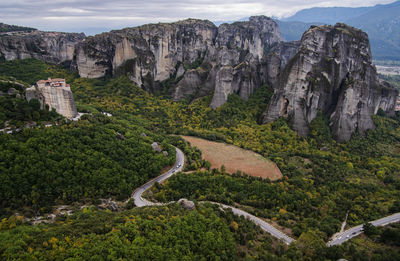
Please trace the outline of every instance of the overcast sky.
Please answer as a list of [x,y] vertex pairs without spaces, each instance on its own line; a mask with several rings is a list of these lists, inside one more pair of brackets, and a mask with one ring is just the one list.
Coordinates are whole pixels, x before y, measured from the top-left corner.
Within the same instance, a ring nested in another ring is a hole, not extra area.
[[215,22],[222,21],[232,21],[253,15],[264,15],[278,17],[287,17],[302,9],[313,7],[320,7],[341,6],[352,7],[369,6],[394,2],[394,0],[280,0],[196,0],[174,0],[170,1],[156,0],[41,0],[0,0],[0,22],[34,27],[43,30],[84,32],[89,33],[112,29],[134,26],[147,23],[170,22],[187,18],[193,18],[208,19]]

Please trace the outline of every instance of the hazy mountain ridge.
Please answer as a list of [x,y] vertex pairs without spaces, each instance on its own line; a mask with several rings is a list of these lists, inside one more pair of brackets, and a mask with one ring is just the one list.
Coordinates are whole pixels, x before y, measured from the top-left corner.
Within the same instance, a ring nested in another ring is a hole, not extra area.
[[334,24],[341,21],[346,21],[352,18],[360,16],[372,10],[380,5],[372,7],[361,7],[357,8],[345,7],[317,7],[306,9],[301,10],[292,16],[285,18],[281,19],[282,21],[289,22],[319,23],[325,23]]
[[302,30],[312,24],[334,24],[338,22],[342,22],[361,29],[367,33],[370,39],[372,52],[375,59],[390,60],[400,60],[400,2],[397,1],[386,5],[378,5],[371,7],[352,8],[340,7],[313,8],[302,10],[294,15],[279,22],[283,37],[287,40],[295,40],[300,35],[302,35]]

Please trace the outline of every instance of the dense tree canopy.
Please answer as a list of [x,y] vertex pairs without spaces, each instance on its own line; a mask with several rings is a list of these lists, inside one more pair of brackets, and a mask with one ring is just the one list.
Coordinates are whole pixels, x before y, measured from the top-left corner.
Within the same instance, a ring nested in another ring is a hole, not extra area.
[[[150,133],[145,137],[141,136],[143,129],[128,122],[116,120],[103,116],[90,116],[83,120],[60,126],[55,126],[48,128],[26,129],[17,135],[0,135],[0,174],[2,182],[0,184],[0,197],[3,211],[8,208],[16,208],[27,205],[37,210],[43,207],[53,205],[56,200],[67,203],[81,200],[83,198],[93,198],[113,196],[119,199],[127,198],[134,189],[159,174],[162,168],[175,162],[175,152],[173,147],[164,144],[163,149],[168,151],[169,156],[154,152],[150,145],[154,141],[162,142],[164,137]],[[125,139],[121,140],[116,133],[124,135]]]

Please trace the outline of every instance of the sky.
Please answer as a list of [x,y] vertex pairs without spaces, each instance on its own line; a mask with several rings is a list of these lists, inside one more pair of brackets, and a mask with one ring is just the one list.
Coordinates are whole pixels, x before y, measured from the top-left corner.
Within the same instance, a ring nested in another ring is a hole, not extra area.
[[174,0],[170,1],[156,0],[31,0],[0,0],[0,22],[32,27],[47,31],[82,32],[90,34],[149,23],[166,22],[171,22],[188,18],[208,19],[214,22],[227,21],[233,21],[253,15],[264,15],[281,18],[293,15],[296,11],[312,7],[327,7],[338,6],[349,7],[372,6],[378,4],[387,4],[395,1],[393,0],[287,0],[198,0]]

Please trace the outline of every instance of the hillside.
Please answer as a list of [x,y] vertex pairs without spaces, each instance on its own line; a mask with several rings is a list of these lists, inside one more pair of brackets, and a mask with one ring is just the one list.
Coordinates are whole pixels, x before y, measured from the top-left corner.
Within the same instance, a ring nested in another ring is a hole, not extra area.
[[[276,22],[267,17],[257,16],[244,21],[216,26],[208,20],[189,19],[172,23],[151,24],[108,32],[92,37],[75,34],[37,32],[0,36],[0,126],[19,130],[0,133],[0,260],[271,260],[275,261],[302,260],[399,260],[399,224],[378,228],[366,225],[365,233],[337,246],[328,247],[326,243],[340,230],[345,219],[345,229],[400,212],[400,113],[393,110],[398,91],[379,79],[372,61],[368,34],[345,24],[314,26],[304,33],[301,41],[283,42]],[[26,86],[46,77],[63,77],[70,85],[79,111],[86,114],[78,121],[71,121],[46,108],[40,109],[39,100],[26,101]],[[288,245],[263,232],[251,215],[291,237]],[[260,175],[251,176],[254,164],[261,168],[260,173],[272,167],[280,172],[271,180]],[[198,149],[193,138],[184,140],[183,136],[202,138]],[[218,203],[234,206],[236,210],[220,209]],[[175,202],[183,198],[190,202],[190,207]],[[165,180],[156,177],[162,173],[173,176]],[[235,215],[246,211],[250,219]]]
[[31,32],[36,30],[38,29],[33,28],[20,26],[14,25],[10,25],[2,23],[0,23],[0,33],[5,32]]
[[[362,251],[362,247],[350,243],[342,247],[326,248],[324,242],[338,230],[346,212],[350,212],[348,223],[354,225],[399,211],[398,171],[400,167],[399,157],[399,118],[391,119],[379,116],[373,118],[378,129],[368,132],[366,138],[354,137],[346,144],[335,143],[331,138],[327,119],[320,115],[311,123],[310,135],[306,138],[297,135],[284,119],[262,125],[257,124],[272,95],[272,89],[267,86],[260,87],[245,102],[236,94],[230,95],[224,105],[216,109],[209,108],[212,97],[209,95],[190,104],[184,101],[176,102],[147,93],[131,83],[127,76],[105,79],[85,79],[52,65],[42,64],[38,73],[43,76],[50,71],[62,73],[68,78],[80,109],[94,114],[80,122],[67,124],[52,128],[26,130],[20,134],[0,136],[3,182],[1,186],[3,211],[1,228],[0,253],[12,259],[27,255],[43,258],[53,255],[81,258],[89,253],[102,256],[112,254],[103,249],[108,249],[118,257],[135,257],[132,249],[156,247],[159,258],[202,254],[188,248],[181,248],[172,254],[169,250],[184,238],[193,237],[190,242],[198,245],[214,242],[208,253],[222,256],[222,250],[227,256],[225,260],[245,258],[250,259],[283,259],[316,260],[317,256],[327,260],[336,260],[344,256],[353,261]],[[241,219],[202,208],[189,215],[175,206],[136,209],[126,214],[108,214],[104,211],[85,210],[75,216],[61,218],[54,224],[33,227],[10,215],[16,211],[25,216],[52,211],[52,204],[95,205],[100,198],[126,199],[135,187],[158,174],[162,167],[171,163],[165,156],[152,152],[149,145],[152,140],[181,146],[187,158],[187,170],[198,170],[188,175],[177,175],[162,186],[155,186],[154,196],[157,200],[166,201],[184,196],[196,200],[205,199],[239,205],[256,215],[268,219],[291,232],[300,242],[287,248],[276,243]],[[222,170],[197,171],[208,166],[199,157],[199,152],[178,140],[165,135],[170,133],[191,135],[226,142],[255,152],[274,161],[282,172],[283,178],[276,182],[249,177],[238,173],[227,175]],[[35,60],[28,60],[21,64],[17,61],[7,62],[7,68],[13,68],[12,63],[19,63],[20,71],[2,71],[19,79]],[[384,246],[388,254],[396,254],[396,248],[381,243],[369,249],[371,255],[385,255],[378,251]],[[112,118],[99,115],[98,111],[111,112]],[[143,259],[150,259],[151,250],[142,253]],[[183,234],[176,234],[178,220],[179,227]],[[123,135],[125,139],[118,138],[117,132]],[[221,232],[227,237],[220,239]],[[156,234],[159,241],[153,241]],[[22,242],[15,237],[24,238]],[[176,236],[169,239],[171,233]]]

